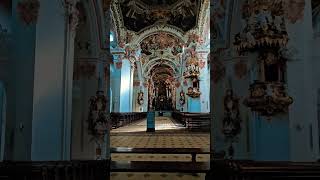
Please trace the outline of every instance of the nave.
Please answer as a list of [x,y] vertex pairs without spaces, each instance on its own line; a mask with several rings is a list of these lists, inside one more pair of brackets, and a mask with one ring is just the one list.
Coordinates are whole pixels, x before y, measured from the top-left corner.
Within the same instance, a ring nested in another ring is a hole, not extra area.
[[[320,0],[0,0],[0,179],[49,180],[105,180],[111,177],[115,179],[231,179],[254,180],[287,179],[320,179],[320,59]],[[172,111],[170,116],[164,112]]]

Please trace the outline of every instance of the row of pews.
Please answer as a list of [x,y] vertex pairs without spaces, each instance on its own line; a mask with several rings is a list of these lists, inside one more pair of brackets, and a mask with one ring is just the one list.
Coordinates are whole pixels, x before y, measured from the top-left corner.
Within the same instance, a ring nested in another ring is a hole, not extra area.
[[202,173],[206,173],[206,179],[258,180],[289,179],[291,180],[296,179],[320,179],[320,163],[274,162],[263,162],[239,160],[222,160],[217,159],[210,162],[163,162],[147,162],[143,161],[131,162],[112,162],[104,160],[102,161],[67,161],[45,162],[0,162],[0,180],[85,180],[105,180],[110,179],[110,172],[167,172]]
[[118,128],[124,126],[125,126],[132,123],[142,119],[146,118],[147,114],[146,112],[130,112],[126,113],[112,112],[111,114],[112,128]]
[[197,113],[181,112],[176,111],[172,112],[172,118],[173,118],[182,124],[190,130],[197,130],[206,131],[210,131],[210,113]]
[[105,180],[109,179],[110,175],[110,161],[105,160],[99,161],[89,160],[84,161],[54,161],[38,162],[34,161],[30,162],[14,161],[10,161],[0,162],[0,180]]
[[211,162],[211,169],[209,173],[207,173],[207,179],[211,179],[215,178],[222,179],[230,179],[253,180],[273,180],[286,179],[290,180],[299,179],[303,180],[306,179],[320,179],[320,163],[316,162],[286,162],[264,161],[236,160],[216,160]]

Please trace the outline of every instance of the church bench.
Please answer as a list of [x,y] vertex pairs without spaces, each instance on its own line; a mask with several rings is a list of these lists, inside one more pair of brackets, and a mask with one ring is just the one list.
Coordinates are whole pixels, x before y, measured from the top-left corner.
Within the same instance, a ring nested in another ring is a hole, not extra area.
[[111,172],[171,172],[192,173],[207,173],[210,169],[210,162],[172,162],[150,161],[111,161],[110,168]]
[[186,123],[186,127],[191,130],[206,130],[206,131],[210,130],[210,120],[211,118],[209,113],[186,113],[185,112],[184,117]]
[[145,112],[130,112],[126,113],[112,112],[111,115],[112,127],[114,128],[118,128],[132,123],[138,120],[140,120],[147,117]]
[[173,112],[172,115],[172,117],[178,121],[190,130],[202,130],[209,131],[210,129],[210,122],[211,120],[210,113],[199,113],[181,112]]
[[192,159],[191,158],[192,162],[196,162],[196,155],[199,154],[211,154],[217,157],[217,158],[221,158],[221,156],[223,155],[210,152],[210,150],[205,148],[137,148],[121,147],[117,147],[115,148],[111,148],[110,151],[112,153],[134,154],[190,154]]
[[90,160],[88,161],[27,161],[23,162],[19,161],[6,161],[0,163],[0,179],[6,179],[41,180],[94,180],[105,180],[109,178],[110,166],[109,161],[100,161]]
[[214,177],[218,177],[222,179],[235,179],[254,180],[287,179],[320,179],[320,163],[296,162],[276,162],[268,161],[262,162],[262,161],[228,160],[216,160],[211,162],[211,170],[208,176],[212,178]]
[[175,111],[173,112],[172,113],[172,118],[173,118],[183,125],[186,126],[186,123],[183,113]]

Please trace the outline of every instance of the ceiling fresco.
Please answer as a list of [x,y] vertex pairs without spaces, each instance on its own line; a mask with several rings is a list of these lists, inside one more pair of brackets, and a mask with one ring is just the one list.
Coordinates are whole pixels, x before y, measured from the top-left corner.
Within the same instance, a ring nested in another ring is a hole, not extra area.
[[167,33],[161,32],[160,33],[152,35],[144,39],[140,44],[140,46],[143,54],[150,55],[155,51],[160,50],[163,55],[165,49],[167,49],[174,55],[178,55],[176,54],[182,53],[183,47],[183,42],[179,39]]
[[200,9],[202,0],[177,0],[179,1],[170,0],[123,0],[120,4],[121,11],[123,19],[124,25],[127,29],[133,31],[138,32],[144,29],[157,23],[162,23],[174,26],[183,31],[187,31],[195,27],[197,23],[197,19]]

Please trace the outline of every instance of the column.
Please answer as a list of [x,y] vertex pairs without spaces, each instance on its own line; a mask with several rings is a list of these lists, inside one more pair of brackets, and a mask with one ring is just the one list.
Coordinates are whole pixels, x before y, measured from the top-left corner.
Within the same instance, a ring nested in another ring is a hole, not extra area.
[[289,131],[290,137],[289,141],[290,147],[290,160],[295,161],[317,161],[319,154],[319,137],[317,117],[317,85],[319,88],[318,74],[312,74],[318,71],[318,65],[314,65],[314,63],[318,62],[318,59],[312,55],[312,49],[315,48],[315,51],[318,51],[317,46],[312,45],[313,40],[312,17],[311,1],[305,1],[304,14],[302,19],[293,24],[287,22],[287,28],[290,39],[288,46],[290,50],[297,51],[287,64],[287,75],[289,91],[290,95],[293,97],[294,101],[289,110]]
[[121,82],[121,74],[122,64],[121,67],[119,63],[122,63],[122,59],[121,61],[120,58],[121,54],[119,55],[114,54],[113,56],[114,60],[112,65],[111,66],[110,83],[113,94],[112,98],[113,103],[112,105],[113,107],[112,112],[120,112],[120,100]]
[[31,160],[70,160],[71,130],[71,118],[72,96],[73,55],[74,37],[75,35],[73,29],[72,24],[69,24],[69,18],[66,14],[71,13],[72,7],[64,14],[64,8],[59,1],[40,1],[40,8],[38,20],[36,28],[35,49],[33,92],[32,136],[31,153]]
[[132,105],[131,103],[130,105],[131,99],[130,100],[131,96],[131,65],[130,61],[126,59],[127,60],[122,60],[121,78],[120,103],[120,112],[130,112]]
[[198,52],[199,61],[200,69],[200,83],[199,83],[201,95],[200,98],[200,105],[201,107],[200,112],[210,112],[209,106],[210,102],[210,101],[208,98],[210,95],[209,89],[210,85],[210,78],[208,70],[208,66],[207,62],[208,62],[207,58],[209,53],[209,51],[205,50]]
[[134,99],[134,88],[133,84],[134,76],[134,71],[136,70],[133,63],[131,63],[130,76],[130,84],[129,88],[130,92],[130,97],[129,106],[130,104],[129,112],[133,112],[133,107],[135,102]]
[[5,153],[6,155],[5,159],[10,160],[31,160],[31,142],[32,126],[33,98],[34,72],[36,37],[36,25],[34,24],[27,25],[21,20],[16,8],[19,0],[13,0],[12,3],[12,42],[9,49],[15,51],[10,51],[9,69],[8,92],[8,103],[7,132]]

